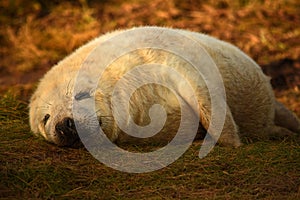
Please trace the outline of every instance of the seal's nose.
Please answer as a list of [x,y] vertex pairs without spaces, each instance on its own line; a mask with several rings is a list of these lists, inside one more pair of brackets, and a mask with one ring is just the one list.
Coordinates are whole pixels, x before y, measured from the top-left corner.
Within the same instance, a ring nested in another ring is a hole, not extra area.
[[57,132],[63,134],[61,135],[66,135],[70,133],[74,133],[72,132],[76,131],[75,124],[74,125],[74,120],[68,117],[66,118],[65,118],[60,122],[56,124],[55,128]]
[[64,126],[70,129],[75,130],[76,130],[75,127],[74,120],[70,118],[64,118],[63,121]]
[[79,140],[79,137],[77,133],[74,121],[72,118],[66,117],[55,125],[56,135],[57,133],[58,138],[60,138],[60,145],[63,146],[72,146],[74,142]]

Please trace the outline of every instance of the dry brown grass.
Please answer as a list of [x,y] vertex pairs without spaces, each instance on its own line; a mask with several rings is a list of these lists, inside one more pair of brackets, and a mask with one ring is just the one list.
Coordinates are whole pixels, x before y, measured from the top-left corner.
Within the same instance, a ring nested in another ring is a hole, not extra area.
[[[0,48],[0,51],[2,55],[1,68],[2,84],[12,84],[19,83],[23,84],[35,81],[50,67],[84,42],[98,35],[99,31],[99,23],[93,16],[93,9],[83,6],[75,6],[67,2],[63,2],[53,8],[49,14],[43,17],[39,17],[39,12],[34,12],[23,15],[18,23],[6,23],[2,28],[0,32],[1,36],[5,45]],[[6,75],[14,76],[16,79],[12,79]],[[31,5],[29,2],[29,7],[33,6],[36,4]]]

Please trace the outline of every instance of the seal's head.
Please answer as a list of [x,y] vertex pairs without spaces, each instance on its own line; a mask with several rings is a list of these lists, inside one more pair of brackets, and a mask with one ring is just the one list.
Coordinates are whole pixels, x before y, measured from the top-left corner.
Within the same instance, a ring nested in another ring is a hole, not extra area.
[[37,90],[32,97],[29,107],[30,107],[30,120],[31,130],[37,135],[41,135],[48,141],[58,145],[58,146],[62,146],[77,147],[81,146],[81,142],[76,130],[74,121],[72,115],[72,111],[71,94],[72,92],[64,90],[60,87],[61,81],[57,82],[52,80],[52,84],[46,84],[48,85],[40,84]]

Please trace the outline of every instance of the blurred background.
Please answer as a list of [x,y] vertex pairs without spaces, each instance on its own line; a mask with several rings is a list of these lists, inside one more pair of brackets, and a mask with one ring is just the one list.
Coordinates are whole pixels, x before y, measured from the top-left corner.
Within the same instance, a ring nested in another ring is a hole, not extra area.
[[298,0],[209,0],[205,1],[199,0],[150,0],[54,0],[50,1],[36,0],[1,0],[0,5],[0,54],[1,58],[0,65],[0,95],[10,90],[27,100],[40,77],[56,63],[81,45],[95,37],[107,32],[119,29],[145,25],[153,25],[187,29],[208,34],[236,45],[254,59],[272,79],[272,83],[278,98],[286,98],[282,100],[292,109],[298,111],[297,101],[291,100],[299,98],[300,74],[300,4]]

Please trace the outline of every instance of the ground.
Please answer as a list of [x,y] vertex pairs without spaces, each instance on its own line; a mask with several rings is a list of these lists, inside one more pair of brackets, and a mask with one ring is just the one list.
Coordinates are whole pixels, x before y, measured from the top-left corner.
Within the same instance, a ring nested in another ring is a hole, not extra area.
[[50,199],[86,198],[115,199],[232,199],[300,199],[300,143],[298,138],[281,141],[263,141],[246,144],[238,149],[216,147],[204,160],[197,157],[200,146],[196,141],[184,156],[166,168],[155,172],[143,174],[129,174],[112,170],[96,160],[84,149],[59,148],[31,135],[28,123],[28,100],[41,76],[60,60],[82,44],[103,33],[116,29],[144,25],[155,25],[189,29],[211,35],[234,44],[243,50],[261,66],[265,73],[272,77],[272,83],[277,98],[300,117],[300,27],[300,3],[296,0],[261,1],[233,0],[202,1],[198,0],[168,0],[123,0],[100,1],[90,0],[65,1],[19,0],[2,0],[0,4],[0,120],[0,198],[25,199],[31,198]]

